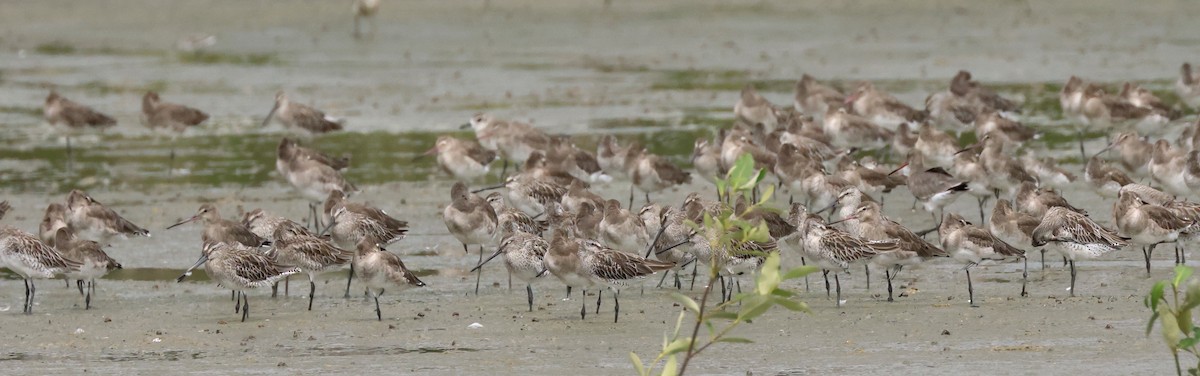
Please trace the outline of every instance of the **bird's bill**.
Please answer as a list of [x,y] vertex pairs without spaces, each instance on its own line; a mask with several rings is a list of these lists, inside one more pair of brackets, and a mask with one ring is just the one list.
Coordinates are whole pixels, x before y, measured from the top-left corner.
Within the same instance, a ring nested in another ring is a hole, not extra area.
[[471,191],[472,194],[476,194],[481,192],[490,190],[499,189],[505,187],[505,184],[502,184],[498,185],[481,188]]
[[854,215],[841,219],[827,224],[826,223],[827,226],[836,224],[850,220],[855,219],[859,218],[858,217]]
[[200,266],[205,263],[208,259],[208,254],[202,254],[195,264],[190,267],[180,276],[176,279],[177,283],[181,282],[192,274],[192,271]]
[[861,94],[859,93],[854,93],[850,95],[845,97],[843,105],[850,105],[858,99]]
[[829,205],[819,210],[814,212],[814,214],[818,214],[822,213],[826,211],[835,209],[837,206],[838,202],[836,200]]
[[166,228],[168,230],[196,220],[200,218],[200,216],[199,215],[195,215],[188,219],[172,225]]
[[977,142],[976,144],[972,144],[967,146],[960,150],[956,151],[954,155],[957,155],[974,149],[980,145]]
[[462,124],[458,127],[461,129],[468,129],[472,127],[472,126],[469,122],[467,123]]
[[905,162],[895,169],[888,174],[889,176],[894,174],[897,172],[902,170],[910,164],[907,162]]
[[272,107],[272,108],[268,114],[265,118],[261,125],[262,127],[266,127],[272,119],[279,107],[278,102]]
[[502,248],[498,248],[494,253],[472,269],[471,268],[470,272],[475,272],[480,269],[487,263],[502,253],[503,253],[503,249]]
[[437,145],[435,145],[429,149],[422,154],[422,156],[432,156],[437,154],[438,153],[438,149]]

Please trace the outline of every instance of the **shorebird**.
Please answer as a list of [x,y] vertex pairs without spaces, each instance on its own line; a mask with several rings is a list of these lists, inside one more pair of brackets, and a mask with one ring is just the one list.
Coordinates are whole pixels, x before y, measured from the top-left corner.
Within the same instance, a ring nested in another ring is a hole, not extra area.
[[544,262],[544,258],[549,248],[549,243],[538,235],[522,231],[519,225],[513,222],[509,222],[500,230],[505,234],[496,251],[485,260],[481,261],[472,271],[480,270],[482,266],[503,253],[506,268],[510,274],[515,276],[526,284],[526,288],[529,312],[533,312],[533,296],[532,285],[535,280],[545,274],[547,270]]
[[3,219],[8,212],[12,209],[11,204],[7,201],[0,201],[0,219]]
[[969,146],[958,152],[965,152],[979,148],[979,160],[983,165],[989,179],[988,185],[994,189],[996,198],[1000,197],[1001,193],[1007,196],[1013,193],[1020,183],[1031,183],[1035,181],[1026,170],[1005,152],[1003,141],[989,133],[981,136],[976,145]]
[[558,164],[551,166],[547,161],[548,158],[543,151],[535,150],[529,155],[518,174],[525,178],[529,179],[549,182],[560,186],[567,187],[577,182],[582,184],[586,187],[590,187],[590,184],[579,178]]
[[153,91],[147,91],[143,97],[142,104],[142,122],[151,129],[166,128],[178,133],[182,133],[189,127],[196,126],[208,119],[209,115],[197,109],[178,104],[162,101],[158,93]]
[[535,234],[541,234],[546,228],[546,223],[536,221],[532,217],[517,209],[510,207],[505,204],[503,195],[498,192],[492,192],[485,199],[492,207],[497,216],[497,220],[498,228],[506,228],[509,222],[517,225],[519,230],[525,232]]
[[[1119,96],[1129,103],[1136,107],[1150,110],[1157,115],[1164,117],[1168,120],[1173,120],[1177,119],[1181,116],[1180,112],[1168,106],[1159,98],[1150,91],[1137,84],[1126,82],[1123,86]],[[1146,132],[1152,132],[1150,129]]]
[[1072,173],[1060,167],[1054,162],[1053,158],[1047,157],[1038,159],[1031,151],[1021,156],[1018,161],[1018,165],[1032,177],[1042,186],[1063,189],[1076,180],[1076,176]]
[[1085,179],[1100,196],[1104,198],[1114,198],[1118,196],[1118,192],[1122,186],[1135,183],[1128,175],[1103,161],[1098,154],[1090,158],[1085,166],[1084,175]]
[[871,195],[879,194],[881,203],[884,198],[884,194],[891,192],[895,187],[907,184],[903,177],[889,175],[887,170],[880,170],[879,165],[868,157],[861,159],[850,160],[849,166],[838,173],[839,177],[855,185],[862,194]]
[[484,189],[489,189],[503,187],[507,188],[505,196],[513,207],[531,216],[536,216],[545,212],[547,204],[561,202],[562,197],[568,191],[565,187],[552,183],[538,180],[522,175],[514,175],[508,177],[503,185]]
[[288,163],[294,160],[308,160],[325,165],[336,171],[344,171],[349,167],[351,159],[349,154],[345,154],[340,157],[333,157],[317,150],[308,148],[300,145],[296,139],[283,137],[277,147],[276,164],[276,171],[283,175],[288,174]]
[[500,120],[489,114],[475,114],[464,127],[470,127],[474,130],[477,140],[485,149],[497,151],[505,161],[502,170],[501,176],[506,174],[509,162],[519,165],[524,163],[531,153],[536,150],[547,150],[551,143],[551,137],[542,131],[528,124],[514,121]]
[[1195,231],[1199,223],[1197,219],[1178,211],[1175,211],[1159,205],[1145,202],[1136,194],[1124,188],[1119,192],[1118,200],[1113,206],[1113,219],[1119,234],[1127,239],[1129,244],[1142,247],[1148,277],[1150,273],[1150,262],[1153,250],[1158,244],[1176,242],[1183,232]]
[[292,140],[285,138],[281,142],[277,149],[276,167],[282,176],[305,198],[309,200],[310,216],[314,231],[324,228],[320,224],[322,216],[318,215],[317,205],[325,200],[332,192],[355,193],[359,190],[344,178],[338,170],[348,162],[343,163],[308,149],[299,148]]
[[[947,213],[939,228],[939,234],[942,240],[943,249],[950,254],[954,260],[967,264],[964,268],[968,282],[969,302],[972,307],[979,307],[978,302],[973,299],[973,286],[969,271],[971,267],[977,265],[984,260],[1003,260],[1009,257],[1025,257],[1024,252],[999,239],[986,230],[970,223],[957,214],[953,213]],[[1025,288],[1023,283],[1023,292]]]
[[913,149],[923,157],[923,161],[931,167],[951,168],[954,164],[954,156],[960,149],[957,138],[934,127],[933,124],[927,122],[920,125],[918,131],[918,137]]
[[1200,81],[1193,76],[1190,63],[1183,63],[1181,67],[1181,75],[1180,79],[1176,81],[1176,92],[1181,100],[1189,106],[1193,108],[1200,107]]
[[607,201],[603,209],[603,217],[598,226],[600,236],[598,240],[609,248],[628,253],[636,254],[648,248],[652,240],[645,223],[638,215],[621,207],[619,200],[612,199]]
[[352,12],[354,15],[354,29],[352,34],[355,39],[361,39],[363,35],[360,29],[360,22],[364,20],[368,21],[369,27],[367,35],[373,39],[376,31],[376,26],[375,15],[378,11],[381,1],[379,0],[355,0],[352,6]]
[[866,117],[849,113],[845,108],[831,108],[825,115],[823,129],[824,133],[830,136],[832,145],[839,148],[859,147],[865,149],[878,149],[893,142],[894,132],[875,124],[872,120]]
[[[238,243],[214,242],[206,242],[202,250],[202,254],[196,263],[176,280],[180,282],[191,274],[192,270],[203,264],[207,273],[213,281],[221,286],[232,289],[237,293],[241,304],[242,322],[246,320],[249,310],[248,297],[243,291],[253,288],[272,286],[279,281],[290,275],[302,272],[300,268],[293,267],[289,268],[279,265],[269,256],[259,252],[255,249]],[[235,303],[235,313],[237,310],[237,303]]]
[[406,267],[399,256],[382,248],[382,243],[370,237],[366,237],[357,244],[357,256],[353,263],[360,271],[358,275],[360,282],[364,284],[374,299],[376,307],[377,320],[382,320],[378,299],[386,287],[397,287],[402,291],[414,287],[426,287],[425,283]]
[[773,130],[778,124],[778,120],[775,115],[775,110],[773,105],[766,99],[757,93],[755,89],[752,85],[748,84],[742,88],[739,100],[734,106],[733,111],[736,118],[750,125],[763,124],[768,131]]
[[880,205],[872,201],[864,201],[856,205],[852,214],[842,220],[850,223],[849,233],[864,240],[878,242],[885,242],[894,241],[898,247],[894,251],[878,253],[869,264],[873,264],[884,270],[888,286],[888,302],[893,301],[893,290],[892,281],[904,266],[918,264],[930,258],[949,256],[944,250],[926,241],[903,226],[883,216]]
[[695,141],[691,162],[698,176],[716,185],[717,179],[721,179],[727,175],[727,169],[722,165],[721,156],[720,143],[712,143],[709,139],[700,138]]
[[269,240],[273,242],[276,230],[282,226],[287,225],[297,225],[299,224],[289,219],[274,214],[260,208],[244,213],[240,224],[245,227],[253,233],[261,238]]
[[965,97],[977,107],[985,110],[1011,112],[1019,111],[1019,104],[1014,101],[1004,98],[997,94],[992,90],[973,80],[970,72],[961,69],[951,81],[949,91],[957,96]]
[[542,162],[549,168],[565,171],[578,179],[591,183],[600,182],[611,182],[613,178],[604,171],[597,158],[592,152],[577,147],[570,137],[554,137],[548,150],[544,151],[546,159]]
[[[498,223],[497,214],[492,206],[484,199],[470,192],[464,182],[455,182],[451,189],[451,196],[452,202],[443,209],[443,220],[449,232],[462,244],[465,253],[469,253],[468,245],[479,245],[480,253],[478,265],[482,266],[483,254],[483,246],[495,240]],[[475,292],[477,296],[482,270],[478,268],[478,272]]]
[[889,145],[892,149],[893,155],[905,156],[913,153],[918,136],[918,134],[913,133],[908,122],[905,123],[901,123],[893,134],[893,137]]
[[344,250],[313,234],[294,222],[283,222],[273,233],[274,245],[268,254],[273,257],[275,262],[284,266],[298,267],[309,276],[310,284],[309,303],[308,308],[311,312],[315,293],[315,279],[317,274],[328,271],[337,269],[349,263],[354,255],[353,250]]
[[[43,113],[45,120],[53,127],[61,123],[66,125],[68,129],[72,131],[82,129],[106,129],[117,125],[116,120],[87,106],[71,101],[52,90],[47,97],[44,104]],[[73,162],[70,132],[68,132],[66,139],[69,167]]]
[[489,164],[498,157],[495,151],[485,149],[476,142],[455,138],[446,134],[438,137],[433,147],[423,154],[426,155],[436,155],[436,161],[439,168],[456,179],[471,181],[487,174],[489,170]]
[[[592,281],[599,285],[606,286],[613,291],[614,309],[614,324],[619,318],[619,289],[634,279],[639,279],[658,272],[673,269],[676,265],[672,263],[644,258],[638,255],[618,251],[604,246],[597,242],[589,240],[578,240],[579,246],[579,267],[585,273],[589,274]],[[596,313],[599,313],[601,289],[597,294],[597,302]]]
[[959,193],[968,190],[968,183],[960,181],[943,169],[938,167],[922,170],[924,164],[918,156],[910,154],[906,162],[893,171],[889,175],[903,170],[907,167],[909,171],[906,184],[916,199],[922,203],[923,208],[933,216],[935,226],[928,230],[917,232],[920,236],[936,230],[941,226],[942,212],[945,206],[957,199]]
[[342,130],[344,126],[343,120],[327,115],[323,112],[302,104],[291,102],[283,90],[277,92],[274,105],[262,123],[263,127],[267,126],[273,118],[287,127],[296,127],[313,134]]
[[26,289],[23,313],[32,314],[33,302],[36,291],[34,284],[34,279],[52,279],[59,275],[79,271],[82,265],[80,262],[64,258],[58,251],[42,242],[37,237],[18,229],[6,226],[0,226],[0,264],[19,275],[24,279]]
[[1167,115],[1159,113],[1153,109],[1137,107],[1123,98],[1106,94],[1103,88],[1096,86],[1088,86],[1083,93],[1083,101],[1080,112],[1087,126],[1093,129],[1106,131],[1116,126],[1131,123],[1142,133],[1152,133],[1149,131],[1156,131],[1170,120]]
[[951,171],[953,176],[962,180],[967,183],[967,194],[976,198],[981,222],[985,221],[984,204],[995,195],[995,191],[990,187],[990,180],[985,167],[979,160],[978,155],[971,153],[960,153],[955,155],[955,164]]
[[568,186],[567,190],[562,197],[561,202],[562,206],[567,210],[571,212],[578,212],[584,203],[590,204],[594,207],[602,207],[606,200],[602,197],[588,190],[584,183],[577,181]]
[[1149,164],[1149,169],[1151,177],[1163,186],[1163,190],[1175,195],[1185,197],[1190,196],[1193,190],[1187,183],[1187,164],[1189,153],[1172,147],[1166,140],[1160,139],[1154,145],[1154,149]]
[[1118,250],[1128,245],[1127,240],[1119,236],[1113,231],[1099,225],[1086,216],[1062,207],[1053,207],[1049,211],[1032,234],[1032,246],[1039,247],[1053,243],[1059,252],[1068,258],[1071,271],[1071,280],[1070,295],[1074,297],[1076,276],[1075,259],[1080,258],[1095,258],[1109,252]]
[[924,111],[915,109],[901,102],[891,95],[878,89],[872,84],[868,82],[859,83],[857,88],[845,98],[845,104],[856,114],[868,119],[877,124],[887,129],[895,129],[898,124],[910,121],[919,122],[925,120],[928,114]]
[[638,142],[632,141],[623,147],[618,144],[615,137],[611,135],[605,135],[598,144],[596,156],[598,162],[603,171],[614,177],[628,177],[630,172],[635,164],[640,153],[643,148]]
[[[690,173],[684,171],[664,158],[647,152],[643,150],[636,163],[631,173],[633,185],[645,193],[646,203],[650,202],[649,194],[661,191],[674,186],[690,183],[691,178]],[[629,206],[632,207],[632,195]]]
[[842,107],[846,96],[836,89],[820,83],[808,74],[804,74],[795,86],[794,105],[795,109],[800,112],[817,116],[823,116],[832,108],[838,108]]
[[1109,150],[1114,150],[1118,155],[1118,160],[1122,166],[1128,173],[1143,177],[1151,176],[1150,169],[1150,162],[1156,150],[1156,145],[1148,141],[1148,139],[1138,135],[1137,131],[1127,131],[1118,133],[1111,143],[1101,150],[1100,154]]
[[[157,92],[149,91],[143,96],[142,107],[142,123],[151,129],[166,128],[172,130],[176,135],[181,134],[189,127],[196,126],[208,119],[209,115],[197,109],[173,103],[163,102]],[[170,171],[174,171],[174,163],[176,155],[173,142],[170,154]]]
[[[585,203],[580,206],[578,211],[574,212],[575,228],[575,236],[586,239],[602,239],[601,223],[605,218],[606,205],[594,205],[591,203]],[[636,252],[641,251],[636,249],[631,252]]]
[[1007,144],[1021,143],[1038,137],[1037,132],[1032,128],[1026,126],[1015,120],[1009,119],[999,112],[993,111],[980,112],[974,119],[975,129],[975,135],[981,135],[993,132]]
[[201,205],[196,214],[189,218],[167,227],[168,230],[197,220],[203,220],[204,224],[201,240],[205,243],[235,243],[253,249],[271,245],[271,241],[257,235],[244,225],[238,222],[222,218],[214,204],[205,203]]
[[80,190],[72,190],[69,194],[67,200],[67,224],[74,230],[76,235],[85,239],[94,240],[106,244],[113,236],[151,236],[149,231],[134,224]]
[[49,204],[39,225],[39,232],[40,238],[46,245],[54,246],[55,237],[59,229],[68,228],[66,207],[60,203]]
[[[54,246],[65,259],[80,263],[79,269],[66,272],[66,278],[75,280],[80,292],[85,298],[85,310],[90,308],[91,297],[94,292],[95,279],[100,278],[112,270],[121,269],[122,265],[105,252],[100,244],[94,241],[79,239],[75,239],[69,228],[61,228],[56,231]],[[85,280],[87,285],[87,291],[85,296],[84,287]]]
[[1031,183],[1025,182],[1020,185],[1014,195],[1013,202],[1015,208],[1021,211],[1029,214],[1036,218],[1042,218],[1048,211],[1051,207],[1063,207],[1086,215],[1087,211],[1072,205],[1055,190],[1044,188],[1038,188]]
[[[408,222],[392,217],[382,210],[362,204],[348,201],[342,191],[336,190],[331,192],[325,202],[324,212],[331,217],[331,222],[327,227],[335,243],[345,248],[356,247],[360,249],[359,245],[365,239],[371,238],[373,243],[379,243],[385,245],[398,241],[404,238],[408,230]],[[358,263],[357,259],[352,263],[348,277],[345,297],[349,297],[350,285],[355,273],[355,267]]]
[[[1026,288],[1028,275],[1027,264],[1030,251],[1037,247],[1032,247],[1031,242],[1033,230],[1040,224],[1040,219],[1025,213],[1014,210],[1008,200],[998,198],[987,224],[987,230],[997,238],[1018,249],[1023,253],[1023,284],[1021,296],[1028,296]],[[1045,258],[1045,248],[1040,248],[1042,269],[1046,269]]]
[[839,276],[840,272],[848,272],[851,264],[866,261],[880,253],[897,251],[898,247],[896,241],[885,241],[881,242],[864,240],[820,222],[808,221],[804,229],[803,235],[804,240],[802,248],[809,260],[813,260],[828,274],[831,270],[835,276],[836,290],[836,306],[841,307],[840,281]]
[[[682,285],[679,276],[680,271],[689,263],[696,261],[688,249],[680,247],[671,247],[689,242],[695,231],[686,224],[683,214],[679,209],[669,206],[662,207],[657,204],[650,204],[643,207],[638,215],[646,225],[647,232],[656,234],[656,240],[645,257],[653,253],[658,260],[676,264],[674,271],[676,289],[681,289]],[[665,272],[657,287],[661,286],[666,277]]]

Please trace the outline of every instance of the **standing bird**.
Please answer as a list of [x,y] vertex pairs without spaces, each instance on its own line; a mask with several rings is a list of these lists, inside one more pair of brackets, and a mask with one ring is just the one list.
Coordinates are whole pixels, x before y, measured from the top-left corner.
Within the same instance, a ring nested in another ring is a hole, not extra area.
[[620,251],[633,254],[637,254],[648,248],[652,240],[644,222],[639,215],[621,207],[620,202],[614,199],[609,199],[603,209],[603,219],[598,223],[599,236],[598,240],[608,247]]
[[475,114],[465,126],[473,129],[477,140],[485,149],[498,152],[505,161],[500,175],[504,176],[507,172],[509,162],[519,165],[523,165],[533,151],[547,151],[552,142],[551,137],[542,131],[526,123],[498,119],[489,114]]
[[[293,267],[289,268],[279,265],[269,256],[259,252],[254,249],[237,243],[215,242],[206,242],[203,247],[201,256],[192,267],[177,279],[179,283],[188,276],[194,268],[204,265],[206,272],[215,282],[224,287],[232,289],[237,292],[241,304],[242,322],[246,320],[249,311],[248,298],[243,291],[248,289],[271,286],[290,275],[302,272],[300,268]],[[235,313],[237,310],[237,302],[235,302]]]
[[1069,259],[1071,279],[1070,296],[1075,297],[1075,284],[1076,276],[1075,259],[1080,258],[1096,258],[1106,253],[1118,250],[1128,245],[1127,239],[1118,235],[1112,230],[1103,227],[1096,223],[1086,216],[1063,207],[1053,207],[1046,214],[1039,225],[1033,232],[1032,245],[1036,247],[1052,244],[1065,256]]
[[363,20],[367,21],[369,27],[367,36],[373,39],[376,31],[376,25],[375,16],[380,6],[381,0],[355,0],[352,6],[352,11],[354,14],[354,24],[353,37],[360,40],[363,36],[360,24]]
[[884,269],[888,285],[888,302],[894,301],[892,281],[905,265],[917,265],[925,260],[936,257],[945,257],[949,256],[944,250],[926,241],[898,223],[882,215],[880,204],[873,201],[864,201],[856,206],[857,210],[847,218],[857,222],[857,229],[852,229],[850,233],[868,241],[883,242],[892,241],[896,242],[898,249],[892,252],[882,252],[872,258],[871,263]]
[[311,312],[315,293],[315,277],[319,273],[339,268],[349,263],[354,255],[353,251],[341,249],[331,244],[326,240],[312,234],[299,225],[292,222],[284,222],[275,231],[273,236],[274,244],[269,253],[279,265],[298,267],[309,276],[310,284],[309,303],[308,308]]
[[497,214],[488,201],[470,192],[465,183],[458,181],[451,187],[451,196],[452,202],[443,209],[443,220],[448,230],[463,246],[464,252],[469,254],[468,245],[479,245],[480,252],[478,264],[478,271],[475,292],[477,296],[482,272],[484,245],[491,243],[495,238],[498,222]]
[[463,140],[446,135],[438,137],[433,147],[423,154],[426,155],[436,155],[436,161],[441,170],[458,180],[473,180],[485,175],[489,172],[489,166],[497,157],[497,153],[492,150],[487,150],[475,141]]
[[908,175],[906,184],[915,198],[923,203],[923,208],[933,216],[935,226],[931,229],[916,233],[922,235],[938,230],[941,226],[942,214],[943,209],[957,198],[958,194],[969,189],[968,183],[960,181],[940,167],[923,170],[920,158],[914,154],[910,154],[907,161],[888,175],[893,174],[902,170],[906,167],[911,171]]
[[68,228],[66,207],[62,204],[57,202],[49,204],[39,225],[39,235],[41,240],[48,245],[54,246],[56,235],[59,229]]
[[897,243],[893,240],[880,242],[874,241],[868,241],[820,222],[806,220],[805,224],[801,225],[803,231],[797,231],[804,239],[802,249],[809,260],[813,260],[823,269],[825,274],[831,272],[835,275],[836,291],[836,306],[841,307],[840,282],[839,275],[843,272],[849,273],[849,267],[853,264],[867,260],[883,252],[893,252],[898,250]]
[[[109,272],[116,269],[121,269],[122,265],[105,252],[100,244],[94,241],[79,239],[75,239],[69,228],[61,228],[56,231],[54,246],[64,258],[77,262],[81,264],[79,270],[65,272],[67,279],[75,279],[81,295],[85,296],[85,310],[90,308],[91,297],[94,292],[95,279],[102,277]],[[85,295],[84,286],[85,280],[87,285],[87,291]]]
[[73,189],[69,194],[67,200],[67,225],[75,230],[76,235],[86,239],[94,240],[106,244],[113,236],[151,236],[149,231],[134,224],[82,191]]
[[532,285],[536,278],[543,276],[547,271],[544,261],[545,256],[549,248],[549,243],[538,235],[522,231],[516,222],[507,222],[500,230],[505,234],[496,251],[485,260],[481,261],[472,271],[480,270],[483,265],[503,253],[506,268],[511,274],[527,284],[526,288],[529,311],[532,312],[533,302],[533,296]]
[[[631,173],[633,185],[644,192],[646,203],[650,203],[649,193],[658,192],[677,185],[689,184],[691,178],[690,174],[663,158],[643,150],[636,160],[634,168]],[[632,194],[631,196],[629,207],[632,207]]]
[[43,114],[45,119],[52,127],[61,123],[66,125],[69,131],[66,137],[69,170],[73,170],[73,156],[70,133],[82,129],[98,129],[103,130],[115,126],[117,123],[115,119],[89,107],[70,100],[51,90],[44,103]]
[[[157,92],[149,91],[143,96],[142,107],[142,123],[151,129],[164,128],[170,129],[177,135],[181,134],[189,127],[197,126],[208,119],[209,115],[197,109],[173,103],[163,102]],[[174,165],[176,154],[173,142],[170,157],[170,171],[174,171]]]
[[401,291],[414,287],[423,287],[427,285],[409,270],[398,256],[381,247],[382,243],[371,237],[366,237],[357,244],[358,256],[353,262],[356,268],[360,270],[358,277],[373,297],[376,306],[377,320],[382,321],[378,298],[383,292],[385,287],[398,287]]
[[[382,210],[362,204],[347,201],[341,191],[336,190],[331,192],[326,200],[324,210],[331,218],[331,223],[327,226],[335,243],[347,248],[354,247],[361,249],[358,245],[365,239],[369,238],[376,242],[387,245],[404,238],[408,230],[408,223],[392,217]],[[352,264],[348,277],[345,297],[349,297],[350,284],[354,276],[357,260]]]
[[986,259],[993,260],[1003,260],[1009,257],[1025,257],[1024,252],[997,238],[985,229],[974,225],[955,213],[948,213],[940,225],[939,230],[943,248],[955,260],[966,264],[965,271],[968,279],[969,304],[973,307],[979,307],[978,302],[973,299],[973,286],[969,271],[971,267],[977,265]]
[[244,225],[238,222],[222,218],[214,204],[205,203],[201,205],[196,214],[189,218],[167,227],[168,230],[197,220],[203,220],[204,228],[201,238],[203,243],[235,243],[251,249],[272,245],[271,241],[257,235]]
[[81,266],[79,262],[65,258],[52,247],[48,246],[33,235],[12,227],[2,226],[0,230],[0,263],[23,278],[26,286],[23,314],[32,314],[33,302],[36,291],[33,279],[52,279],[59,275],[78,271]]
[[314,230],[322,229],[321,218],[317,210],[317,205],[325,200],[335,191],[350,193],[358,192],[357,188],[346,180],[338,171],[346,166],[345,164],[309,149],[302,148],[295,144],[292,140],[285,138],[281,142],[277,149],[276,167],[282,176],[309,201],[310,217]]
[[263,121],[262,126],[267,126],[273,118],[287,127],[296,127],[314,134],[342,130],[344,125],[343,120],[329,116],[322,112],[306,105],[291,102],[283,90],[277,92],[274,106]]
[[1189,63],[1183,63],[1181,67],[1181,77],[1176,83],[1176,92],[1182,101],[1192,108],[1200,107],[1200,80],[1193,76],[1192,68]]

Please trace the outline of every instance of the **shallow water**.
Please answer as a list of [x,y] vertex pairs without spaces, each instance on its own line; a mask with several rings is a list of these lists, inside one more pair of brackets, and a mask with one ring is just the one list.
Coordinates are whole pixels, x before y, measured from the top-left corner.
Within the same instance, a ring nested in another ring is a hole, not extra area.
[[[16,207],[5,222],[34,230],[47,203],[78,187],[154,233],[153,237],[116,240],[108,251],[126,267],[98,282],[92,311],[61,281],[39,281],[35,316],[20,316],[21,283],[0,270],[0,325],[14,346],[0,350],[0,362],[9,372],[190,373],[402,372],[416,374],[622,374],[632,371],[627,354],[652,355],[677,314],[663,290],[623,291],[620,324],[612,324],[611,296],[607,292],[600,313],[578,318],[579,295],[566,302],[555,280],[535,285],[535,312],[526,312],[522,285],[510,292],[500,267],[486,267],[480,297],[473,296],[476,250],[465,256],[439,219],[449,183],[422,154],[440,134],[471,137],[458,129],[476,111],[524,120],[590,148],[604,133],[637,140],[686,167],[694,140],[730,123],[739,88],[751,82],[775,103],[789,103],[793,81],[805,72],[845,87],[866,78],[915,106],[964,67],[1001,93],[1024,101],[1023,120],[1044,133],[1027,147],[1079,170],[1074,138],[1064,129],[1055,94],[1072,73],[1116,87],[1122,79],[1138,80],[1168,101],[1179,63],[1195,57],[1200,27],[1192,18],[1200,6],[1186,0],[1134,5],[1118,1],[1034,3],[916,2],[618,1],[607,11],[593,0],[459,2],[413,1],[384,3],[375,40],[350,40],[347,2],[101,1],[65,5],[55,2],[8,2],[0,16],[0,192]],[[824,298],[816,276],[802,295],[813,314],[772,313],[737,332],[756,344],[723,346],[698,360],[695,374],[1021,374],[1034,373],[1165,374],[1171,358],[1156,336],[1145,337],[1142,293],[1170,272],[1170,247],[1159,247],[1149,280],[1136,249],[1079,264],[1078,298],[1066,299],[1069,277],[1052,254],[1048,271],[1031,261],[1030,298],[1019,298],[1020,264],[1001,264],[972,269],[979,309],[968,309],[961,265],[937,263],[905,271],[896,279],[898,300],[884,303],[883,278],[873,274],[869,292],[860,272],[843,277],[843,308]],[[329,273],[318,278],[314,312],[306,311],[303,276],[293,276],[291,296],[271,299],[265,291],[251,292],[251,318],[244,324],[231,310],[228,292],[207,281],[202,269],[183,284],[173,281],[199,254],[199,225],[165,228],[213,201],[228,218],[257,206],[299,220],[309,212],[304,201],[275,175],[273,157],[279,138],[291,134],[278,125],[258,126],[281,88],[294,99],[348,119],[347,132],[301,139],[333,155],[352,154],[347,177],[365,190],[357,198],[411,221],[410,237],[392,246],[430,287],[383,295],[383,322],[375,322],[372,304],[358,296],[343,300],[345,273]],[[68,134],[41,121],[41,104],[51,86],[67,97],[111,113],[121,124],[105,133],[70,133],[73,159],[66,152]],[[164,100],[198,107],[213,115],[209,122],[180,136],[154,133],[138,124],[141,93],[160,90]],[[909,192],[900,188],[888,196],[887,214],[914,228],[929,226],[928,214],[908,211]],[[1098,219],[1110,218],[1110,208],[1080,183],[1063,193]],[[175,40],[197,32],[216,34],[219,44],[200,55],[173,51]],[[712,192],[711,184],[697,182],[653,199],[677,203],[688,191]],[[976,219],[975,202],[962,198],[949,209]],[[596,188],[606,197],[625,198],[627,186],[620,183]],[[1103,147],[1102,134],[1090,134],[1089,151]],[[1173,135],[1186,119],[1163,133]]]

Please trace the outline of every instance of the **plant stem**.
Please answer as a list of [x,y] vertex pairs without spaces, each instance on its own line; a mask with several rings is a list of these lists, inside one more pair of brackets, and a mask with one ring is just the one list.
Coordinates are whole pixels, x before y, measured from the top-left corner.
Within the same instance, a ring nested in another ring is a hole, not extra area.
[[700,327],[703,320],[707,300],[711,292],[716,273],[710,272],[710,279],[704,291],[697,314],[695,323],[686,355],[680,367],[678,374],[680,376],[684,375],[684,373],[690,361],[695,354],[694,349]]

